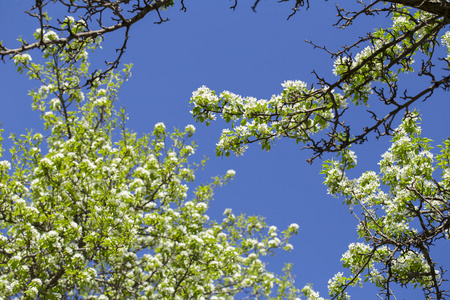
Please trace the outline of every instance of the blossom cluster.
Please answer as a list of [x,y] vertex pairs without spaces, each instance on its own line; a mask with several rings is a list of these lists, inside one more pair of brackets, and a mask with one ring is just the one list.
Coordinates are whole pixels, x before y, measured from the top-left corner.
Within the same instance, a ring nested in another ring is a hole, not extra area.
[[232,122],[232,129],[224,129],[217,145],[217,155],[229,155],[231,151],[238,155],[242,155],[250,142],[257,140],[261,143],[262,149],[269,150],[275,139],[283,136],[295,139],[298,142],[307,142],[310,136],[323,130],[329,126],[329,121],[333,119],[336,104],[340,108],[345,108],[346,104],[342,96],[332,91],[322,97],[315,96],[315,88],[309,88],[303,81],[287,81],[282,84],[284,89],[280,95],[274,95],[268,100],[262,99],[258,100],[252,97],[243,97],[224,90],[218,97],[214,91],[204,86],[193,92],[190,102],[193,106],[192,113],[196,120],[208,124],[216,118],[217,113],[227,122]]

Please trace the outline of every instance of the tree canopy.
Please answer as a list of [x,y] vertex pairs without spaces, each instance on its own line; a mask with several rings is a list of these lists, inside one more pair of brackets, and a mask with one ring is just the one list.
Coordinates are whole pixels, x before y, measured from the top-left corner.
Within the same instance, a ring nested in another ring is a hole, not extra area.
[[[234,178],[234,170],[229,170],[224,176],[215,178],[211,183],[198,186],[193,194],[193,198],[188,201],[188,183],[193,181],[195,168],[187,160],[195,152],[196,144],[189,141],[196,129],[192,124],[170,134],[162,123],[157,123],[152,133],[139,138],[124,125],[127,118],[123,109],[115,110],[114,105],[120,85],[130,72],[130,65],[121,72],[108,71],[103,77],[92,82],[89,89],[80,89],[80,82],[90,75],[87,51],[99,46],[99,40],[92,39],[79,42],[75,40],[61,48],[58,44],[47,47],[42,53],[47,60],[45,65],[34,63],[28,54],[16,55],[14,59],[19,72],[26,70],[29,77],[42,83],[40,88],[30,92],[34,109],[40,112],[46,129],[44,134],[29,131],[26,135],[12,136],[11,158],[0,162],[1,228],[3,229],[0,242],[0,298],[5,299],[21,298],[26,299],[229,299],[238,293],[255,299],[262,296],[278,299],[294,299],[297,293],[290,275],[290,266],[286,265],[284,276],[277,276],[266,270],[261,258],[279,249],[292,250],[288,240],[299,228],[295,223],[281,233],[273,226],[267,226],[261,217],[235,216],[230,209],[226,210],[222,222],[210,221],[206,212],[215,188]],[[81,23],[69,18],[62,26],[82,27]],[[75,57],[72,49],[77,49]]]
[[[0,44],[0,58],[12,58],[19,71],[40,82],[41,87],[31,92],[33,109],[40,111],[46,132],[11,137],[14,142],[11,159],[1,161],[1,195],[0,296],[4,298],[46,299],[230,299],[234,297],[294,299],[300,296],[287,264],[281,277],[269,272],[260,258],[278,249],[291,250],[289,238],[298,231],[298,224],[293,224],[281,233],[258,217],[236,216],[227,209],[222,222],[210,221],[206,213],[214,190],[234,177],[234,171],[196,188],[193,199],[187,200],[195,169],[187,160],[197,146],[188,142],[196,129],[191,124],[170,134],[162,123],[156,124],[152,133],[141,138],[127,128],[125,111],[113,108],[120,85],[130,72],[131,66],[126,64],[123,72],[117,72],[126,49],[130,28],[149,14],[155,15],[158,24],[166,22],[165,11],[177,7],[184,11],[189,9],[188,2],[127,0],[108,1],[74,0],[38,1],[27,13],[40,22],[32,42],[19,38],[19,48]],[[330,299],[349,299],[349,287],[369,282],[378,288],[380,298],[395,299],[397,288],[410,287],[422,290],[426,299],[448,299],[446,267],[432,256],[432,248],[441,240],[449,240],[450,138],[445,136],[437,152],[429,139],[421,135],[419,112],[414,109],[417,102],[432,102],[437,91],[449,89],[450,33],[447,29],[450,4],[445,0],[405,1],[358,1],[354,4],[336,4],[337,16],[335,26],[344,29],[361,17],[389,17],[392,21],[390,26],[376,29],[337,50],[310,42],[319,51],[325,51],[334,61],[332,77],[314,72],[316,80],[310,83],[297,80],[284,81],[282,92],[267,100],[241,96],[229,91],[217,92],[205,86],[194,91],[190,101],[194,120],[209,125],[219,116],[227,123],[217,144],[217,156],[241,155],[254,142],[268,152],[277,139],[286,137],[312,151],[311,163],[332,153],[337,157],[323,161],[322,171],[329,193],[341,199],[358,221],[357,242],[351,244],[341,260],[348,274],[339,271],[328,283]],[[349,174],[357,164],[357,156],[351,147],[382,136],[391,136],[391,145],[379,162],[380,171],[368,171],[353,180]],[[97,49],[108,33],[122,29],[124,33],[115,58],[106,64],[104,70],[89,70],[88,51]],[[297,17],[309,8],[310,2],[281,0],[278,5],[288,5],[286,19]],[[348,115],[362,112],[371,118],[361,128],[350,123]],[[65,15],[77,14],[79,18],[64,16],[52,18],[45,10],[53,4],[65,8]],[[322,299],[310,284],[300,291],[309,299]],[[33,62],[32,50],[42,51],[45,64]],[[257,0],[250,7],[256,11],[264,4]],[[407,83],[412,79],[419,83],[412,90]],[[237,9],[241,1],[233,0],[230,8]]]

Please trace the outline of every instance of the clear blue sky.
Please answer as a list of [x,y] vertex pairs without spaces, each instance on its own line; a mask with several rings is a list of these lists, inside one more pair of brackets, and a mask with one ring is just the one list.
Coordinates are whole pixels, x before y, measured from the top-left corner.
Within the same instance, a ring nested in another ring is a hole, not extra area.
[[[254,1],[241,1],[236,11],[228,9],[232,2],[224,0],[186,1],[187,13],[180,12],[178,5],[165,14],[171,21],[155,26],[156,17],[152,14],[132,27],[127,51],[123,58],[124,63],[134,63],[132,78],[122,86],[118,106],[125,106],[129,118],[128,127],[139,133],[150,132],[156,122],[164,122],[169,129],[195,123],[190,115],[189,99],[193,91],[203,84],[219,92],[226,89],[241,95],[266,99],[281,92],[281,83],[287,80],[302,80],[309,83],[314,81],[312,69],[331,79],[332,61],[327,54],[304,42],[306,38],[335,51],[339,45],[351,43],[374,28],[388,24],[389,20],[380,16],[375,18],[363,17],[353,26],[343,31],[330,26],[336,22],[334,1],[312,1],[310,11],[301,11],[287,22],[292,4],[261,1],[256,14],[249,8]],[[343,270],[340,260],[349,243],[356,242],[356,221],[339,199],[331,198],[322,184],[323,178],[319,173],[321,165],[319,159],[311,166],[305,161],[313,153],[300,150],[300,146],[289,140],[279,140],[270,152],[261,151],[258,145],[252,145],[243,157],[215,158],[215,146],[224,123],[220,121],[208,127],[196,123],[197,133],[195,137],[199,145],[196,156],[197,162],[206,154],[210,159],[204,172],[197,173],[197,184],[205,182],[211,177],[233,168],[236,172],[235,180],[229,185],[218,190],[209,213],[211,218],[220,218],[224,208],[232,208],[234,212],[265,216],[268,223],[283,229],[291,223],[298,223],[300,227],[299,235],[292,240],[294,251],[270,259],[269,269],[280,271],[283,262],[293,262],[297,285],[300,289],[308,282],[325,297],[327,282],[336,272]],[[29,81],[25,75],[18,76],[11,61],[6,61],[0,73],[1,102],[0,119],[6,137],[12,132],[22,133],[27,128],[41,128],[38,113],[30,110],[31,99],[27,95],[28,90],[37,86],[37,82]],[[29,40],[38,23],[22,13],[32,1],[20,0],[2,0],[0,6],[0,40],[7,44],[21,35]],[[439,142],[448,135],[450,105],[443,94],[438,94],[422,106],[424,134]],[[377,141],[373,136],[367,145],[355,147],[361,164],[354,176],[368,169],[377,170],[377,161],[390,144],[387,138]],[[107,35],[102,51],[97,51],[92,57],[95,64],[100,63],[119,46],[117,42],[123,33]],[[373,289],[352,288],[349,292],[357,299],[377,299]],[[369,120],[368,114],[352,115],[353,122]],[[445,243],[433,252],[447,254],[450,247]],[[441,256],[441,262],[450,266],[450,258]],[[400,293],[399,300],[408,295]]]

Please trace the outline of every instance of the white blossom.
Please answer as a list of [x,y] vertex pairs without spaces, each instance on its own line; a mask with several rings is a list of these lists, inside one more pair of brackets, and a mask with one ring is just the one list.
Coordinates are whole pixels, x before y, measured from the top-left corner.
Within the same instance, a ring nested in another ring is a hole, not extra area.
[[9,161],[3,160],[4,161],[0,161],[0,171],[7,170],[9,170],[11,167],[11,165]]
[[227,171],[227,175],[231,177],[234,177],[236,173],[234,170],[231,169]]
[[43,38],[44,42],[47,42],[59,39],[59,38],[56,32],[55,32],[51,30],[50,30],[45,33]]

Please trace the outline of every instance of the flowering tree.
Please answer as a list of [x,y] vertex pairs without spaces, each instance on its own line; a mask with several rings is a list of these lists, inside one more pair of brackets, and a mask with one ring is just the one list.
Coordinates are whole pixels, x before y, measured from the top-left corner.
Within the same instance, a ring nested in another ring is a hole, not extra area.
[[[281,233],[274,226],[268,227],[262,219],[257,217],[235,216],[230,209],[225,210],[222,222],[210,221],[206,213],[215,188],[224,184],[233,178],[235,172],[230,169],[225,176],[215,178],[211,183],[199,186],[188,196],[188,186],[193,185],[195,168],[187,162],[197,146],[189,141],[195,130],[191,124],[170,134],[162,123],[156,124],[152,133],[139,138],[125,126],[126,116],[123,109],[116,111],[114,105],[120,85],[130,75],[130,65],[121,73],[108,72],[100,79],[93,80],[89,89],[81,88],[79,83],[89,77],[88,51],[99,46],[100,40],[91,38],[83,40],[74,39],[61,47],[58,43],[50,45],[44,49],[45,64],[33,63],[31,56],[25,53],[14,56],[17,68],[42,84],[40,88],[30,92],[34,109],[40,112],[46,131],[42,133],[32,132],[20,136],[12,135],[11,158],[0,161],[0,299],[233,299],[235,295],[252,298],[294,299],[297,293],[287,265],[283,276],[277,276],[267,270],[260,258],[279,249],[292,250],[288,240],[299,229],[295,223]],[[77,32],[85,30],[83,22],[68,18],[61,24]],[[58,39],[57,33],[37,31],[35,35],[37,42],[44,36],[50,40]]]
[[[165,22],[164,11],[178,4],[185,11],[184,1],[119,0],[115,1],[57,0],[36,2],[29,14],[40,22],[33,42],[22,40],[18,48],[0,45],[0,56],[13,58],[19,70],[42,82],[43,86],[32,94],[34,108],[40,111],[49,134],[46,138],[39,134],[16,137],[11,160],[1,162],[2,229],[0,293],[1,297],[46,298],[108,298],[217,299],[249,294],[248,298],[269,297],[274,285],[279,288],[272,295],[279,298],[295,298],[296,292],[287,265],[285,277],[277,277],[267,271],[259,258],[279,248],[291,249],[288,238],[298,230],[295,224],[278,237],[275,227],[268,227],[258,218],[235,217],[228,209],[222,223],[210,222],[205,214],[214,189],[232,178],[233,172],[197,188],[192,201],[187,201],[187,183],[194,179],[193,170],[186,160],[196,147],[186,141],[194,132],[192,125],[169,135],[163,124],[157,124],[151,136],[140,138],[125,128],[125,114],[114,110],[113,105],[122,76],[114,72],[125,50],[130,26],[152,13],[157,16],[156,23]],[[331,195],[341,196],[359,221],[358,232],[361,241],[350,245],[342,261],[349,274],[339,273],[329,281],[329,293],[332,299],[348,299],[347,287],[369,281],[380,289],[380,297],[393,300],[397,286],[421,287],[427,299],[443,299],[449,296],[443,285],[445,268],[432,257],[432,247],[438,239],[448,239],[449,140],[444,141],[441,153],[432,154],[428,139],[421,137],[417,114],[410,109],[416,101],[429,100],[436,90],[450,88],[448,72],[450,35],[446,30],[449,18],[450,3],[443,0],[358,1],[359,9],[352,11],[337,6],[337,26],[345,28],[359,17],[385,15],[392,17],[392,26],[378,29],[333,53],[326,46],[312,45],[329,53],[334,61],[334,78],[329,78],[316,74],[317,82],[285,81],[282,93],[267,100],[240,96],[227,91],[217,93],[206,87],[198,88],[191,100],[195,120],[209,124],[218,115],[232,125],[224,130],[217,147],[217,155],[242,154],[248,145],[258,141],[268,151],[276,138],[289,137],[313,151],[312,160],[328,152],[339,153],[339,160],[326,161],[322,169]],[[392,146],[380,161],[380,173],[366,172],[357,179],[349,179],[346,171],[356,166],[356,156],[349,147],[366,141],[370,134],[393,135]],[[125,35],[117,56],[104,70],[88,74],[87,49],[94,49],[106,34],[124,28]],[[358,130],[351,128],[346,116],[370,105],[368,114],[373,120]],[[82,14],[82,19],[64,18],[50,20],[44,8],[53,4],[63,5],[70,13]],[[27,51],[40,48],[49,62],[44,66],[33,63]],[[309,6],[309,0],[281,1],[293,3],[291,17],[301,8]],[[421,80],[414,93],[407,92],[407,80],[416,75]],[[309,299],[321,298],[310,286],[306,286],[302,293]],[[393,121],[405,112],[403,124],[395,130]],[[113,132],[121,132],[117,141],[112,138]],[[253,10],[261,3],[256,0],[251,2]],[[234,0],[231,8],[236,8],[239,1]],[[48,145],[48,154],[40,149]]]
[[[355,18],[363,14],[391,13],[393,21],[391,27],[379,29],[338,52],[329,52],[335,60],[333,71],[337,79],[327,80],[317,74],[316,88],[301,81],[285,81],[282,93],[267,100],[240,96],[228,91],[218,93],[204,86],[195,91],[191,99],[193,117],[200,122],[209,124],[219,115],[232,126],[223,130],[217,148],[217,155],[242,155],[250,143],[259,142],[264,149],[269,151],[276,138],[288,137],[314,151],[312,160],[328,152],[336,152],[341,159],[324,161],[323,172],[330,194],[342,197],[359,223],[357,231],[360,242],[351,244],[341,260],[351,274],[337,273],[329,282],[329,294],[332,299],[349,299],[347,288],[369,281],[380,289],[379,298],[395,299],[395,288],[412,286],[423,290],[426,299],[447,299],[450,295],[443,285],[446,269],[433,258],[432,249],[438,239],[449,239],[450,218],[449,209],[450,141],[448,137],[441,146],[441,152],[433,154],[429,139],[421,137],[418,113],[409,109],[416,101],[429,99],[437,89],[449,89],[449,31],[445,31],[448,21],[448,1],[389,1],[409,5],[414,9],[395,4],[386,7],[377,0],[366,6],[362,0],[363,10],[350,12],[338,7],[339,24],[343,27],[350,25]],[[381,160],[379,173],[371,171],[363,173],[359,178],[349,179],[346,171],[356,166],[356,154],[348,148],[352,145],[364,142],[371,132],[378,136],[393,135],[392,145]],[[375,121],[355,134],[346,120],[348,111],[357,112],[359,106],[368,107],[370,103],[371,109],[368,113]],[[419,91],[412,95],[405,90],[408,85],[401,80],[413,77],[415,71],[424,84],[418,85]],[[308,285],[302,290],[307,299],[323,299]],[[396,130],[392,125],[396,116],[405,112],[402,124]],[[414,70],[414,59],[421,61],[420,65]],[[377,110],[388,112],[381,117]]]

